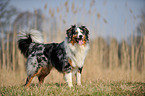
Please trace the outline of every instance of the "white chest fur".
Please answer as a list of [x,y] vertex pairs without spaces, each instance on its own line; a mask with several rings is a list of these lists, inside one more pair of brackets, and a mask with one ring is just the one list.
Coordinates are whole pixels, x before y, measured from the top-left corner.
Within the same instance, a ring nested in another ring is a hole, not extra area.
[[67,55],[72,61],[72,66],[75,67],[80,67],[81,68],[83,66],[85,58],[87,54],[89,48],[89,44],[84,45],[86,46],[77,44],[72,45],[71,43],[67,43],[67,41],[65,41],[65,47]]

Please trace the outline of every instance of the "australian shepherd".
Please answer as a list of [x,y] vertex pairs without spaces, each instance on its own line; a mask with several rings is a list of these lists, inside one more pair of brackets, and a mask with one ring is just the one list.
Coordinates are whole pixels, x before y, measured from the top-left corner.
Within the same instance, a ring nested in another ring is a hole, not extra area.
[[41,32],[37,31],[38,30],[21,31],[19,34],[18,46],[22,53],[27,59],[26,66],[27,77],[25,85],[27,87],[29,87],[30,84],[33,78],[33,77],[38,76],[39,84],[42,84],[44,80],[44,79],[50,72],[53,67],[57,69],[60,72],[64,74],[64,77],[69,87],[71,87],[73,86],[72,81],[72,76],[76,74],[77,80],[77,85],[81,85],[81,74],[83,67],[85,58],[87,54],[89,47],[89,39],[88,37],[89,33],[88,29],[84,26],[77,27],[76,25],[72,25],[66,32],[66,36],[67,35],[64,41],[60,43],[55,43],[43,44],[43,40]]

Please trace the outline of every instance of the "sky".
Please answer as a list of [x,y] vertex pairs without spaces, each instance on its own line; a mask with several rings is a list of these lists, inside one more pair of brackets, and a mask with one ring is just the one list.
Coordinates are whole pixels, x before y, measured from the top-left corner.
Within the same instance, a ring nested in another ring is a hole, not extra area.
[[[72,24],[81,22],[82,18],[83,18],[83,25],[86,25],[89,30],[94,32],[95,31],[97,33],[93,33],[91,34],[92,38],[95,35],[106,37],[107,37],[111,36],[117,38],[117,40],[119,40],[127,38],[134,32],[141,21],[141,14],[143,10],[145,13],[145,0],[68,0],[69,3],[68,4],[70,10],[72,6],[73,1],[75,3],[75,7],[79,9],[77,10],[81,10],[81,11],[74,14],[73,13],[69,11],[66,16],[63,15],[66,21],[66,24],[64,24],[64,29],[68,28]],[[10,5],[14,6],[22,12],[27,11],[34,12],[34,10],[39,9],[40,9],[47,13],[44,15],[48,16],[49,14],[49,8],[56,9],[54,8],[60,7],[64,7],[64,2],[65,4],[66,0],[10,0]],[[48,9],[44,10],[44,7],[47,3],[47,8]],[[66,12],[64,10],[60,10],[62,14]],[[99,12],[100,16],[100,18],[97,17]],[[91,14],[88,12],[91,8]],[[84,11],[85,14],[83,14]]]

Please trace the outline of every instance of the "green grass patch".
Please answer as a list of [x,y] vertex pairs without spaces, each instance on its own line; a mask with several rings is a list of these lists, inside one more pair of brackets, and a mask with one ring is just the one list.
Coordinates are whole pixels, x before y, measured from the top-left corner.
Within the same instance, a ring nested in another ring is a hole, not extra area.
[[125,95],[141,95],[141,96],[145,95],[145,83],[139,82],[134,82],[116,81],[103,81],[99,80],[95,82],[83,82],[82,86],[78,86],[74,84],[74,86],[73,88],[69,88],[66,84],[60,84],[56,83],[52,84],[44,84],[41,86],[36,85],[38,84],[33,84],[29,87],[31,88],[26,88],[22,85],[13,86],[3,87],[0,88],[0,95],[5,96],[16,96],[21,95],[25,96],[29,95],[34,96],[45,96],[49,95],[54,96],[52,95],[63,96],[71,96],[75,95],[84,96],[93,96],[97,95],[98,96],[107,95],[105,96],[114,95],[120,96]]

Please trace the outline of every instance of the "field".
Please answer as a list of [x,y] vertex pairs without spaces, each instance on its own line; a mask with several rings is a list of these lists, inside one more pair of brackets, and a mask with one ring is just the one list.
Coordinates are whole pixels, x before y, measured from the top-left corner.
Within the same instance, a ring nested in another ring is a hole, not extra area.
[[[68,1],[64,2],[63,6],[58,6],[54,8],[47,8],[47,4],[45,5],[43,10],[34,10],[34,12],[23,12],[19,13],[17,17],[12,24],[4,24],[0,22],[1,39],[0,42],[0,96],[19,96],[23,95],[25,96],[29,95],[38,96],[54,95],[63,96],[70,96],[74,95],[81,96],[100,95],[98,96],[107,95],[136,95],[145,96],[145,18],[145,14],[142,15],[142,21],[138,28],[128,37],[123,35],[123,39],[119,41],[114,37],[105,38],[100,35],[102,31],[100,27],[110,25],[107,23],[113,23],[106,20],[104,16],[96,9],[94,0],[90,1],[90,7],[86,8],[83,4],[85,4],[85,0],[82,4],[80,9],[75,2]],[[81,24],[85,25],[90,31],[90,49],[86,58],[84,66],[82,73],[82,86],[77,86],[74,77],[73,81],[74,88],[69,88],[66,84],[63,78],[63,75],[58,72],[54,69],[52,71],[46,78],[42,86],[38,86],[38,81],[36,77],[33,80],[30,88],[26,88],[22,85],[24,85],[27,77],[25,69],[25,64],[26,60],[20,52],[17,45],[17,34],[19,30],[23,29],[26,25],[31,28],[40,30],[42,32],[44,39],[44,43],[59,42],[63,41],[65,38],[65,30],[73,24]],[[134,16],[132,9],[126,9],[130,11],[125,14],[126,16],[131,13],[131,16]],[[125,23],[129,22],[136,23],[136,19],[134,17],[129,21]],[[127,24],[124,24],[123,28],[127,28]],[[105,2],[104,0],[103,6],[105,6]],[[82,14],[80,20],[80,13]],[[114,28],[115,31],[119,30]],[[7,27],[9,30],[5,30]],[[69,18],[73,18],[70,20]],[[132,26],[129,27],[132,28]]]
[[0,90],[1,95],[3,95],[22,96],[22,95],[25,96],[29,95],[34,96],[48,96],[46,95],[57,96],[55,95],[60,96],[92,96],[113,95],[131,95],[144,96],[145,94],[145,87],[144,89],[145,84],[140,82],[135,82],[117,81],[108,81],[98,80],[94,82],[83,82],[83,86],[76,86],[76,85],[72,88],[67,87],[66,84],[62,83],[61,84],[57,83],[53,83],[45,84],[39,87],[35,84],[34,84],[28,89],[19,84],[19,85],[12,86],[6,87],[2,87]]
[[[77,86],[75,82],[75,78],[73,81],[74,81],[74,86],[73,88],[69,88],[66,84],[62,78],[61,74],[58,73],[53,70],[52,74],[46,78],[45,82],[42,86],[38,86],[38,83],[37,78],[34,79],[32,84],[31,84],[30,88],[26,88],[23,86],[25,82],[24,83],[26,75],[20,75],[20,73],[12,73],[14,72],[8,73],[3,71],[3,72],[0,73],[5,73],[5,75],[3,74],[0,75],[1,79],[1,83],[5,85],[1,85],[0,90],[0,95],[5,96],[25,96],[29,95],[34,96],[44,96],[48,95],[55,96],[55,95],[60,96],[71,96],[75,95],[84,96],[91,96],[96,95],[100,96],[105,95],[137,95],[144,96],[145,94],[145,83],[141,82],[130,81],[126,80],[111,80],[100,78],[99,80],[99,78],[93,81],[94,80],[87,80],[87,79],[83,77],[82,84],[82,86]],[[53,76],[54,73],[58,75],[57,77]],[[60,78],[62,79],[59,79]]]
[[144,76],[141,75],[136,73],[132,74],[131,72],[121,72],[123,71],[118,69],[116,70],[105,70],[101,72],[97,71],[96,72],[94,68],[90,71],[87,70],[88,65],[85,65],[84,68],[82,75],[82,86],[77,86],[75,80],[75,76],[73,79],[74,88],[69,88],[63,79],[63,75],[59,73],[54,69],[46,78],[44,84],[41,86],[38,85],[38,81],[37,78],[34,78],[30,87],[31,88],[25,88],[23,85],[25,84],[26,76],[26,72],[24,71],[15,71],[17,72],[11,71],[1,70],[0,73],[0,85],[1,83],[0,90],[0,95],[5,96],[10,96],[8,95],[14,96],[18,96],[22,95],[27,96],[27,95],[36,96],[44,96],[48,95],[55,96],[55,95],[60,96],[77,96],[93,96],[98,95],[96,96],[109,95],[137,95],[144,96],[145,94],[145,89]]

